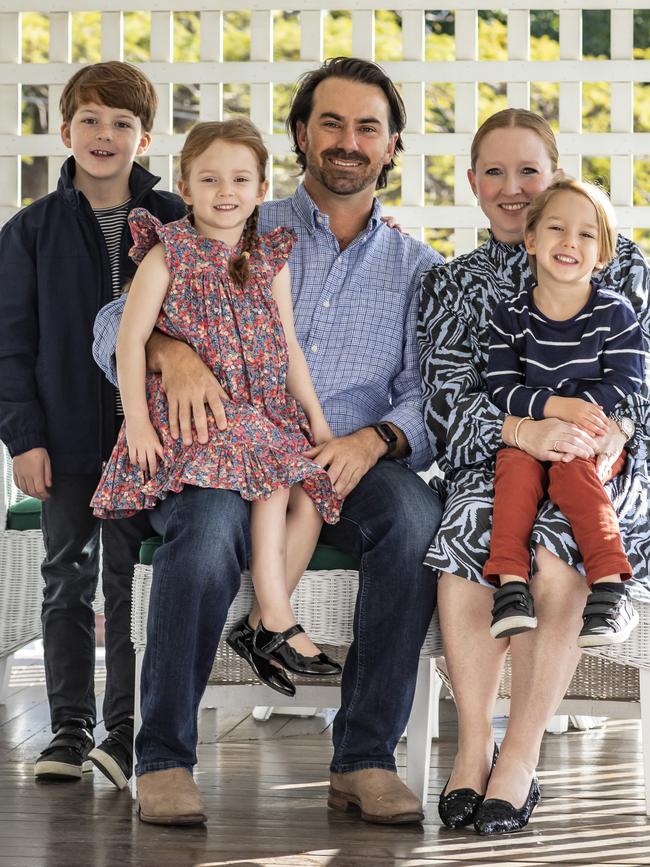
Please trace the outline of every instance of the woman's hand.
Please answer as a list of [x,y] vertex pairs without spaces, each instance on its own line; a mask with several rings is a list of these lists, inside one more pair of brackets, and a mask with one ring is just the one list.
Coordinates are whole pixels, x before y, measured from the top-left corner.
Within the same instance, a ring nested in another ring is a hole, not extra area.
[[151,477],[155,475],[157,467],[157,456],[162,459],[164,455],[163,449],[157,434],[149,419],[127,422],[126,434],[128,447],[129,457],[132,463],[138,465],[143,471]]
[[521,423],[518,432],[518,439],[520,447],[529,454],[541,461],[560,461],[569,462],[576,457],[588,459],[596,454],[595,448],[596,440],[578,426],[553,418],[539,420],[527,420]]
[[595,438],[596,467],[597,473],[601,481],[608,478],[611,468],[625,446],[626,438],[616,422],[609,419],[608,429],[605,433]]

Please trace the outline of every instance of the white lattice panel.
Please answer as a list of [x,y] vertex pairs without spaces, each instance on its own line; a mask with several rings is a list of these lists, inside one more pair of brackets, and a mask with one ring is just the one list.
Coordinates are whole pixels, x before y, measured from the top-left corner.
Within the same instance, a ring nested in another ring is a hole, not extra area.
[[[456,253],[475,247],[477,228],[486,225],[465,180],[471,138],[477,126],[479,109],[478,83],[506,84],[508,105],[529,108],[532,82],[559,83],[559,146],[564,169],[579,177],[583,155],[609,158],[611,193],[622,229],[650,228],[650,207],[633,207],[634,158],[650,156],[650,133],[633,133],[635,83],[650,82],[650,61],[633,59],[634,9],[650,9],[650,0],[637,0],[625,9],[622,0],[581,0],[511,0],[499,6],[507,13],[507,60],[479,60],[479,11],[493,6],[482,0],[456,0],[454,6],[455,61],[433,62],[425,60],[426,23],[421,0],[399,0],[402,35],[401,59],[381,63],[402,91],[409,119],[404,138],[406,150],[401,159],[401,207],[389,207],[405,227],[417,232],[428,226],[452,229]],[[160,100],[149,164],[168,189],[172,184],[172,157],[179,152],[184,136],[173,132],[173,85],[199,86],[201,120],[223,118],[225,88],[245,84],[250,94],[250,117],[262,131],[273,157],[283,158],[291,153],[287,137],[273,130],[274,86],[285,86],[324,58],[324,18],[328,10],[341,10],[340,0],[281,0],[277,2],[220,0],[175,0],[173,6],[164,0],[139,0],[138,9],[151,13],[150,57],[141,67],[155,84]],[[23,0],[0,0],[0,224],[20,206],[20,156],[48,158],[48,188],[54,187],[65,150],[59,138],[58,101],[63,84],[80,65],[72,63],[71,14],[94,9],[101,12],[101,59],[124,59],[124,10],[107,0],[99,6],[87,0],[45,0],[37,10],[49,16],[49,63],[21,63]],[[611,132],[582,133],[582,82],[607,82],[611,88]],[[559,10],[559,60],[530,60],[530,10]],[[376,11],[386,9],[386,2],[364,0],[352,6],[352,53],[375,60]],[[582,10],[610,10],[611,59],[583,59]],[[426,87],[438,83],[454,85],[454,132],[425,133]],[[425,205],[426,157],[452,156],[455,161],[453,201],[448,204]],[[250,60],[224,62],[224,14],[244,7],[250,11]],[[48,133],[36,135],[20,135],[21,89],[39,85],[48,86]],[[174,62],[174,12],[200,12],[200,55],[196,63]],[[300,25],[299,60],[274,60],[274,10],[298,11]]]

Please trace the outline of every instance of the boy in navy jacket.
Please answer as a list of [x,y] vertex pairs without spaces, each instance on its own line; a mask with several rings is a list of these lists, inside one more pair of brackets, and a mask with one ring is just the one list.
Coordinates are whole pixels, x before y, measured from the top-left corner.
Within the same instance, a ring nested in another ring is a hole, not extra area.
[[[158,98],[151,83],[136,67],[118,61],[85,66],[67,82],[60,100],[62,141],[73,153],[64,164],[57,190],[22,210],[7,223],[0,234],[0,435],[13,459],[14,479],[21,490],[42,500],[42,521],[46,555],[42,568],[45,587],[42,617],[46,678],[54,738],[35,762],[36,779],[77,779],[94,764],[121,789],[132,773],[134,663],[129,634],[131,579],[141,540],[149,531],[144,513],[128,520],[101,522],[92,516],[89,503],[121,423],[119,397],[95,365],[91,351],[94,319],[99,309],[118,294],[135,269],[127,255],[132,242],[126,221],[130,209],[142,205],[165,222],[180,218],[185,210],[177,196],[152,189],[159,180],[133,161],[147,150]],[[106,687],[103,710],[108,737],[94,749],[93,729],[96,719],[94,688],[95,629],[92,605],[98,578],[101,527],[102,542],[102,578],[106,607]]]

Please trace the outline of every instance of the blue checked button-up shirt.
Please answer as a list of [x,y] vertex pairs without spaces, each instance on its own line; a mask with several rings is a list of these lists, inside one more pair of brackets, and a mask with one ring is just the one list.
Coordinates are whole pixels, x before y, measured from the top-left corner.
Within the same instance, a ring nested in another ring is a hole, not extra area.
[[[416,470],[427,467],[432,459],[423,420],[416,339],[416,322],[421,275],[443,259],[428,246],[380,222],[381,207],[376,200],[367,226],[343,252],[330,228],[328,217],[320,212],[301,184],[291,198],[262,204],[259,225],[261,235],[281,225],[293,229],[299,238],[289,258],[296,330],[299,341],[308,362],[314,385],[334,435],[341,436],[382,420],[391,421],[403,431],[411,447],[410,465]],[[111,381],[116,382],[114,351],[124,299],[118,299],[99,311],[95,325],[94,357]]]

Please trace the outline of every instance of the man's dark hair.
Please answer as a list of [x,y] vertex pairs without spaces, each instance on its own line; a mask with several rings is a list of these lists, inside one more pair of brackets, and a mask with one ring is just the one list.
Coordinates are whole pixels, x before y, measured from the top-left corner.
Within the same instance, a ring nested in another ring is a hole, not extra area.
[[[369,60],[341,56],[329,59],[320,67],[301,76],[293,96],[289,113],[286,123],[287,130],[293,142],[292,150],[295,152],[300,169],[304,172],[306,167],[306,159],[298,143],[297,130],[298,123],[307,124],[313,108],[313,94],[317,86],[326,79],[331,78],[345,79],[379,87],[384,93],[387,99],[389,108],[389,132],[398,134],[394,154],[401,152],[404,147],[401,135],[406,123],[406,114],[403,101],[395,86],[380,66]],[[376,182],[376,189],[382,189],[386,186],[388,173],[395,165],[395,158],[383,168]]]

